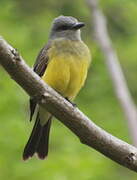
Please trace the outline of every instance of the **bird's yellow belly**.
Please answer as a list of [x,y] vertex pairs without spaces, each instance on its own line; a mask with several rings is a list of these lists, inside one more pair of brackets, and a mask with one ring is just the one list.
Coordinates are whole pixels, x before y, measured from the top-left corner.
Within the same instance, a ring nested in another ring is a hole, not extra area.
[[88,61],[84,59],[79,59],[75,56],[71,56],[60,57],[62,56],[52,58],[52,59],[49,63],[45,72],[42,78],[45,82],[53,88],[59,93],[63,96],[69,98],[70,100],[74,99],[77,94],[83,85],[87,75],[88,63]]

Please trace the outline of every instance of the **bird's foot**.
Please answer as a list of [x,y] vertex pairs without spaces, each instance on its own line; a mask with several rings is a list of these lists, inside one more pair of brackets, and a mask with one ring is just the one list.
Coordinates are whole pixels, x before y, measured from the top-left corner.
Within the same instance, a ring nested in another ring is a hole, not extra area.
[[77,105],[71,101],[66,97],[65,98],[66,100],[71,103],[73,107],[77,107]]

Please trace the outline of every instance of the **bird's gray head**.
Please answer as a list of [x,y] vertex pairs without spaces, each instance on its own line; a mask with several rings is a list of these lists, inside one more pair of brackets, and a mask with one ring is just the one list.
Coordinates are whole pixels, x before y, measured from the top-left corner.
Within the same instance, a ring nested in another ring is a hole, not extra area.
[[81,40],[80,32],[80,28],[84,26],[84,23],[82,22],[77,22],[79,21],[75,18],[70,16],[60,16],[56,18],[55,18],[53,22],[52,29],[51,27],[50,39],[63,38],[74,40]]

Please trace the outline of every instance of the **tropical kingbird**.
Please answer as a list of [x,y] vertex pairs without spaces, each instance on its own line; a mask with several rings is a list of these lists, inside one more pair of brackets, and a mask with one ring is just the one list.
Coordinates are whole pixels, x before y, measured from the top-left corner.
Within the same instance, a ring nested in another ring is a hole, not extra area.
[[[84,22],[79,22],[76,18],[69,16],[60,16],[54,19],[49,38],[48,42],[40,52],[37,58],[34,66],[34,70],[45,82],[59,93],[70,101],[74,100],[79,91],[84,84],[89,66],[91,58],[89,50],[86,44],[81,40],[80,29],[84,26]],[[29,139],[24,149],[23,158],[25,160],[33,156],[35,152],[40,159],[44,159],[48,153],[48,149],[49,135],[52,115],[36,103],[34,99],[30,99],[30,120],[31,120],[37,105],[37,114],[35,124]]]

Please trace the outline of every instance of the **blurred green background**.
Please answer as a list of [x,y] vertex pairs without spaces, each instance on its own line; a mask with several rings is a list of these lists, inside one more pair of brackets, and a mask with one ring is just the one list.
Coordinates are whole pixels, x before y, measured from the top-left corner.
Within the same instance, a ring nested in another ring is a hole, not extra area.
[[[137,180],[137,174],[113,162],[94,150],[80,143],[77,137],[58,121],[54,120],[51,131],[49,156],[46,160],[41,161],[34,157],[25,163],[22,159],[22,151],[32,128],[32,123],[29,123],[28,98],[26,94],[7,74],[0,66],[0,180],[35,180],[39,179],[56,180],[92,180],[114,180],[118,178],[126,180]],[[0,0],[0,34],[12,45],[17,48],[29,65],[32,66],[39,51],[47,41],[52,19],[62,14],[73,16],[86,23],[86,27],[83,28],[82,37],[91,49],[93,58],[92,66],[89,71],[88,78],[84,87],[76,99],[76,102],[79,108],[97,124],[109,132],[125,141],[131,143],[131,139],[128,132],[128,127],[120,106],[115,96],[112,84],[107,70],[103,61],[103,57],[95,43],[93,37],[91,40],[93,26],[90,23],[90,14],[84,0],[67,1],[63,0],[39,0]],[[116,49],[130,89],[134,100],[137,104],[137,85],[136,81],[137,73],[137,0],[102,0],[100,5],[108,19],[108,27],[114,46]]]

